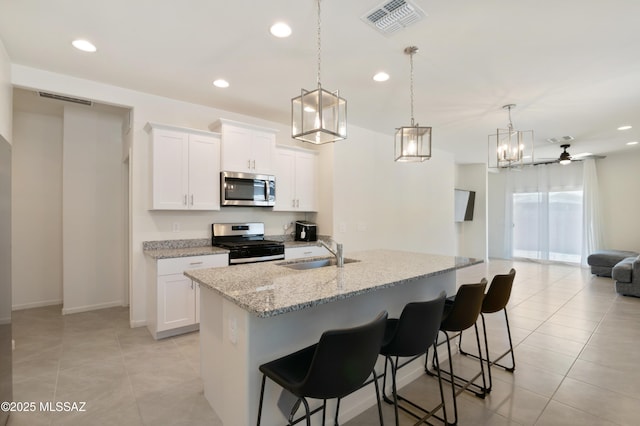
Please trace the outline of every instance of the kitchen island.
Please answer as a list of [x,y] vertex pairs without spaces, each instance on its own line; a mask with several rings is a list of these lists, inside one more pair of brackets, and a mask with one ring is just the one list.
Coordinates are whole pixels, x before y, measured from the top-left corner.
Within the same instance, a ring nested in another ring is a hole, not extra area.
[[[256,424],[261,375],[258,369],[259,365],[317,342],[322,332],[329,329],[349,327],[371,321],[381,310],[387,310],[391,316],[398,316],[407,302],[432,299],[443,290],[450,295],[455,293],[455,270],[483,261],[475,259],[387,250],[373,250],[350,253],[343,268],[331,266],[305,270],[291,269],[290,265],[301,261],[278,261],[190,271],[184,273],[201,285],[200,325],[201,369],[205,395],[224,425],[247,425]],[[341,405],[341,422],[346,421],[376,403],[372,385],[344,399]],[[284,424],[285,418],[276,407],[281,388],[267,380],[262,425]],[[421,369],[417,362],[415,368],[407,367],[398,381],[400,385],[416,377]]]

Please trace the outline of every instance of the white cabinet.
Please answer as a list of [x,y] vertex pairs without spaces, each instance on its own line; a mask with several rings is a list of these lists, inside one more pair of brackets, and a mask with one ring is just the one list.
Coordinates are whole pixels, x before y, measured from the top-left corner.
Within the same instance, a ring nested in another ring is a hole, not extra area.
[[316,257],[325,256],[330,254],[328,250],[321,246],[304,246],[300,247],[285,247],[285,259],[288,260],[304,258],[311,257]]
[[220,136],[215,133],[149,123],[152,140],[152,209],[163,210],[219,210],[220,206]]
[[196,256],[166,259],[150,260],[151,266],[148,289],[147,327],[155,339],[167,337],[199,329],[200,311],[200,286],[182,273],[187,270],[228,266],[228,254],[213,255]]
[[317,211],[317,156],[315,152],[311,151],[278,147],[276,151],[276,202],[274,207],[274,211]]
[[225,119],[220,119],[210,127],[221,134],[221,167],[223,171],[245,172],[267,174],[273,174],[273,163],[276,135],[277,130],[260,127]]

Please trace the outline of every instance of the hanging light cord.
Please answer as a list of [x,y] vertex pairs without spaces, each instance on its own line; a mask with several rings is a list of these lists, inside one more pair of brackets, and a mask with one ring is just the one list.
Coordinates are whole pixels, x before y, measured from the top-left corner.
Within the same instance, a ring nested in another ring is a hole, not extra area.
[[318,0],[317,3],[317,65],[318,63],[317,78],[318,88],[322,87],[321,86],[321,5],[320,7],[321,0]]
[[511,112],[512,106],[510,105],[506,108],[508,108],[509,126],[508,128],[511,133],[513,130],[513,126],[511,116]]
[[411,46],[409,56],[410,54],[410,92],[411,114],[411,126],[414,126],[414,92],[413,87],[414,77],[413,56],[417,48]]

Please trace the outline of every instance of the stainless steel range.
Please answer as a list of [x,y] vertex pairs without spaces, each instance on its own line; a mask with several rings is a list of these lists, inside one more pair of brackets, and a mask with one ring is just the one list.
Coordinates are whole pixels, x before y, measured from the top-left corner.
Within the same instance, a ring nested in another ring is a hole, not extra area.
[[224,223],[212,224],[212,245],[218,247],[224,248],[229,250],[229,264],[239,264],[284,259],[284,242],[264,239],[264,223],[251,222],[253,223]]

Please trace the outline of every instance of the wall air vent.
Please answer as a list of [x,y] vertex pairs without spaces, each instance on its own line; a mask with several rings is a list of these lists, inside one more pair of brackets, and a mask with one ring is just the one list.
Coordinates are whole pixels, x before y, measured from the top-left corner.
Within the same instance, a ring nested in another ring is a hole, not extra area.
[[45,92],[38,92],[40,97],[69,102],[90,106],[92,105],[92,101],[84,99],[77,98]]
[[391,0],[380,5],[371,10],[361,17],[364,22],[373,27],[378,31],[385,35],[389,35],[398,31],[423,19],[427,15],[418,7],[405,0]]

